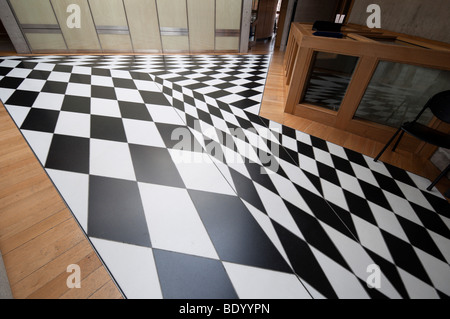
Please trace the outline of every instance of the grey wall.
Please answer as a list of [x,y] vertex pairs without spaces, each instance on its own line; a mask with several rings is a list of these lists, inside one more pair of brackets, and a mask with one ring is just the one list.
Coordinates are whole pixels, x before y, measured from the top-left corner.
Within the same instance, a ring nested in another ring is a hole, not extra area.
[[334,15],[338,0],[319,0],[321,1],[313,0],[298,0],[296,11],[294,17],[294,22],[314,23],[317,20],[331,21],[334,22],[335,17]]
[[426,38],[439,41],[450,43],[450,0],[361,0],[355,0],[355,2],[348,22],[357,24],[366,25],[367,17],[371,14],[366,12],[368,4],[378,4],[381,9],[381,28],[388,30]]

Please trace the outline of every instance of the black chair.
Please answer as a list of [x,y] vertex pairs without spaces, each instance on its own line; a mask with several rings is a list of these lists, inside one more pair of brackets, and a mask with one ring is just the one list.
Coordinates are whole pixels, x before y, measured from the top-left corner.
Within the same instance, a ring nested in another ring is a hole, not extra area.
[[[429,100],[413,121],[404,123],[396,132],[384,147],[374,160],[376,162],[389,146],[400,132],[401,133],[392,150],[394,152],[401,140],[405,132],[423,141],[443,148],[450,149],[450,135],[424,125],[417,122],[426,109],[430,109],[434,116],[444,122],[450,123],[450,90],[449,90],[438,93],[431,98]],[[448,173],[450,169],[450,163],[433,182],[427,189],[430,191],[442,177]]]

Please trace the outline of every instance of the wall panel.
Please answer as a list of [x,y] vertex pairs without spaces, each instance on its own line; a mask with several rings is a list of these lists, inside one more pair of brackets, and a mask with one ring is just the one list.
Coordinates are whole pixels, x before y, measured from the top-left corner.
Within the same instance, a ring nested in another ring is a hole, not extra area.
[[[4,3],[14,11],[13,20],[17,20],[19,28],[16,26],[23,43],[33,51],[106,52],[114,51],[127,53],[136,52],[157,53],[161,52],[174,53],[227,51],[238,52],[240,47],[244,48],[242,52],[247,52],[247,36],[241,36],[241,23],[248,29],[245,18],[251,6],[251,0],[31,0],[10,0]],[[246,6],[246,15],[242,15],[243,2]],[[70,23],[74,21],[80,21],[80,27]],[[72,20],[78,11],[80,19]],[[68,7],[74,5],[75,9]]]
[[[87,0],[51,0],[54,10],[59,22],[61,30],[65,39],[69,50],[80,51],[100,51],[101,49],[93,20],[90,12],[89,5]],[[72,4],[75,4],[79,6],[80,10],[80,28],[70,28],[67,23],[67,19],[71,16],[71,11],[67,12],[68,6]]]
[[214,46],[215,40],[215,0],[187,0],[188,16],[190,51],[214,51],[215,45]]
[[57,20],[51,4],[49,0],[36,0],[32,1],[22,0],[11,0],[10,2],[27,41],[33,52],[48,51],[65,51],[67,48]]
[[158,18],[155,0],[124,0],[125,7],[128,20],[130,33],[135,51],[140,52],[159,52],[162,50]]
[[189,35],[187,17],[187,13],[186,0],[157,0],[157,6],[163,50],[165,52],[189,51]]
[[239,50],[239,46],[241,22],[241,16],[242,0],[216,0],[216,29],[215,33],[216,39],[216,51],[228,50],[237,51]]
[[133,51],[133,48],[129,32],[127,17],[125,11],[124,5],[122,0],[89,0],[89,2],[93,18],[103,51]]

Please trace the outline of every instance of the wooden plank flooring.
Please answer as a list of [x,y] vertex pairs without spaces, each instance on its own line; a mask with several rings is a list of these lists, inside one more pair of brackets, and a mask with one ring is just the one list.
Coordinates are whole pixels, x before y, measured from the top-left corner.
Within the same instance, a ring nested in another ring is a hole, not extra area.
[[[14,298],[20,299],[29,298],[109,298],[122,298],[122,294],[113,281],[70,211],[7,112],[0,102],[0,248]],[[66,282],[69,275],[66,268],[72,264],[79,264],[81,272],[81,288],[68,288]]]

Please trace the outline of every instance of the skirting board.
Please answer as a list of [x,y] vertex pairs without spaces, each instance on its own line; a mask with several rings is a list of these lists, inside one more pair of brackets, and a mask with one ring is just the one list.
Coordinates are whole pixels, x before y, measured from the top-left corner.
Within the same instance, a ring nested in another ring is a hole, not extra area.
[[0,299],[13,299],[13,296],[10,287],[5,267],[3,261],[2,256],[0,251]]

